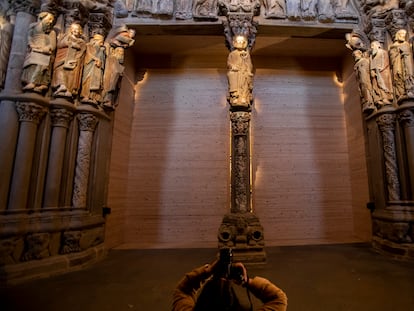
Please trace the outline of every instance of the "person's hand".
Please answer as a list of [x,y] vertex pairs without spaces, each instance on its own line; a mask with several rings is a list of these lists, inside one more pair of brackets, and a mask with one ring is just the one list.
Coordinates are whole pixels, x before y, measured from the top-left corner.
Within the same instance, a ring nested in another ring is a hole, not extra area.
[[242,285],[246,284],[248,281],[247,269],[245,267],[241,262],[238,262],[233,264],[233,267],[240,270],[242,276],[241,280],[234,280],[237,284]]

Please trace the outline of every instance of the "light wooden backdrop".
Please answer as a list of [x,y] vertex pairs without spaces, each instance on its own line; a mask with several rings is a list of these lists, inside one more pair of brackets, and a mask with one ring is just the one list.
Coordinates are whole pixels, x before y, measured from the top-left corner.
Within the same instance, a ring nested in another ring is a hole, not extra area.
[[[107,248],[182,248],[217,247],[217,233],[222,217],[229,210],[229,119],[226,98],[227,85],[224,56],[201,55],[194,59],[188,57],[169,59],[154,56],[142,61],[153,65],[146,69],[142,80],[135,84],[137,74],[130,65],[122,86],[121,103],[116,113],[110,182],[108,189],[108,204],[113,210],[107,221],[106,242]],[[364,143],[358,96],[350,60],[345,60],[344,70],[338,74],[337,69],[341,67],[337,60],[281,58],[254,59],[256,69],[254,86],[255,103],[252,115],[252,145],[253,207],[265,230],[265,241],[267,246],[370,241],[369,214],[365,206],[368,198]]]

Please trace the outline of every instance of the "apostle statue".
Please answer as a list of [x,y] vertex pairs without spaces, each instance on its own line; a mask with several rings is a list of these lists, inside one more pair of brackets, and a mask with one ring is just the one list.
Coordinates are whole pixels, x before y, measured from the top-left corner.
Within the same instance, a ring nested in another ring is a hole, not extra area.
[[134,38],[135,36],[135,30],[129,29],[124,25],[122,25],[114,29],[108,36],[106,47],[106,56],[107,54],[103,85],[103,106],[107,109],[114,109],[116,106],[116,98],[118,94],[119,85],[125,68],[123,65],[125,49],[131,47],[135,42]]
[[394,88],[395,93],[397,101],[407,97],[412,98],[414,97],[414,70],[413,55],[411,47],[408,41],[406,40],[407,32],[405,29],[400,29],[395,34],[393,43],[389,47],[389,53],[391,64],[392,73]]
[[227,61],[227,71],[229,94],[228,100],[231,106],[237,106],[250,107],[252,101],[253,77],[253,66],[251,60],[250,53],[247,48],[248,42],[247,37],[240,35],[238,35],[233,38],[233,44],[234,50],[229,53]]
[[27,91],[39,93],[44,93],[48,88],[50,83],[52,70],[51,69],[56,48],[56,34],[53,27],[55,19],[54,15],[48,12],[41,12],[38,17],[38,21],[30,25],[28,31],[28,49],[23,66],[22,76],[21,78],[23,85],[23,91]]
[[390,67],[389,62],[389,57],[387,51],[383,49],[381,43],[378,41],[372,41],[371,45],[370,68],[372,85],[372,94],[375,105],[379,108],[386,105],[391,105],[393,98],[393,91],[392,84]]
[[359,85],[358,85],[361,101],[362,107],[362,111],[367,114],[369,114],[375,111],[375,107],[372,96],[372,87],[370,73],[370,60],[368,56],[364,52],[360,50],[354,50],[352,54],[353,54],[355,62],[354,69]]
[[62,37],[58,39],[56,57],[54,65],[54,71],[52,81],[52,88],[54,91],[53,95],[56,97],[62,97],[71,98],[78,95],[80,88],[82,68],[86,49],[86,43],[82,35],[83,33],[81,25],[77,23],[72,23],[66,33]]
[[106,52],[105,54],[104,39],[104,35],[97,33],[92,36],[90,40],[86,45],[86,52],[84,60],[84,65],[82,77],[82,83],[80,96],[82,103],[90,104],[96,106],[100,104],[102,100],[103,80]]

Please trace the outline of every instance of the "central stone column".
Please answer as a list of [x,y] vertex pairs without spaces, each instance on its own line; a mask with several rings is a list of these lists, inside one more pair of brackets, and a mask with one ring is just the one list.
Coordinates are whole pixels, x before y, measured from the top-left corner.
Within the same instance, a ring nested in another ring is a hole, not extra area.
[[219,248],[228,247],[233,248],[233,256],[235,261],[241,261],[245,263],[263,263],[266,259],[264,248],[264,236],[263,229],[258,218],[253,212],[251,196],[252,192],[251,173],[251,158],[250,133],[251,109],[253,102],[253,66],[251,61],[250,52],[254,44],[257,25],[252,19],[258,12],[257,7],[252,6],[251,11],[247,12],[245,7],[229,5],[224,8],[227,19],[224,23],[224,31],[226,39],[226,44],[230,51],[227,61],[228,94],[227,99],[230,106],[231,138],[231,192],[230,213],[224,215],[218,234]]

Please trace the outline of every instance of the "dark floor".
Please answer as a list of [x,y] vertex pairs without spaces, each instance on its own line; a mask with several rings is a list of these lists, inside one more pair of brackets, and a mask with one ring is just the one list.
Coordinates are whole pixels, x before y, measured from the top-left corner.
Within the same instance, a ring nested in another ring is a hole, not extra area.
[[[288,311],[367,311],[414,310],[414,263],[399,262],[377,254],[367,244],[348,244],[341,245],[279,247],[267,248],[267,263],[263,266],[253,266],[249,268],[249,275],[260,275],[270,279],[287,293],[289,301]],[[175,285],[185,272],[213,260],[217,254],[215,249],[187,249],[183,250],[111,250],[105,260],[85,270],[66,274],[47,279],[33,281],[1,290],[0,299],[0,311],[28,310],[58,311],[109,310],[128,310],[159,311],[170,310],[171,293]]]

